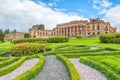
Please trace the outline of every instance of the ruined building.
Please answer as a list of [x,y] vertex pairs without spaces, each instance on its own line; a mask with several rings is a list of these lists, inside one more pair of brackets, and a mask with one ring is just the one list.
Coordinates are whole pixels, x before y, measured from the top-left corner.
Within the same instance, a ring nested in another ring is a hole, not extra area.
[[42,37],[40,38],[45,38],[53,36],[63,36],[76,37],[77,35],[81,35],[83,37],[90,37],[97,36],[101,34],[115,33],[116,32],[116,28],[113,28],[110,24],[109,22],[105,22],[102,20],[98,18],[96,19],[90,19],[90,21],[86,20],[79,20],[68,22],[69,23],[57,24],[56,27],[52,30],[39,30],[35,28],[30,28],[29,31],[31,37],[33,38],[37,38]]
[[24,33],[20,32],[13,32],[15,33],[6,34],[4,39],[6,40],[4,41],[7,41],[19,39],[24,38]]

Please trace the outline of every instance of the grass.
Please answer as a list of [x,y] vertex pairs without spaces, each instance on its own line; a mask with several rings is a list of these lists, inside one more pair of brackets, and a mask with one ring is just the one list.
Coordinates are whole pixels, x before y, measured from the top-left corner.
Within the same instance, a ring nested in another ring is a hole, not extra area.
[[[107,76],[108,80],[120,80],[119,78],[120,74],[120,65],[118,61],[120,61],[120,45],[118,44],[104,43],[100,43],[99,38],[84,38],[80,39],[70,39],[69,42],[63,43],[44,43],[45,45],[45,49],[47,50],[51,50],[48,52],[43,53],[44,56],[49,55],[63,54],[61,55],[68,58],[78,58],[82,56],[82,58],[81,58],[83,63],[92,67],[98,70]],[[1,56],[7,52],[9,52],[11,47],[14,45],[11,43],[0,43],[0,56]],[[10,58],[8,58],[0,57],[0,62],[3,62],[0,64],[5,64],[5,66],[7,62],[10,63],[11,63]],[[90,50],[91,45],[92,46],[97,46],[101,47],[100,49]],[[109,50],[111,52],[101,52],[105,50]],[[33,43],[36,44],[41,44],[39,43]],[[10,69],[10,72],[8,68],[7,68],[10,73],[11,71]],[[33,58],[32,55],[31,58]],[[26,72],[27,74],[29,73],[27,72]],[[69,67],[68,65],[67,67]]]

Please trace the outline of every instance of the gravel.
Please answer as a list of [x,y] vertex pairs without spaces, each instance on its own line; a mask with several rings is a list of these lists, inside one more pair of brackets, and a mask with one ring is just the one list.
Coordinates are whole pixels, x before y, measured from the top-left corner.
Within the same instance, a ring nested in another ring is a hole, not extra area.
[[24,61],[22,65],[20,66],[15,70],[5,75],[0,77],[0,80],[12,80],[16,77],[25,72],[31,68],[35,66],[34,65],[38,63],[39,59],[37,58],[33,59],[32,59]]
[[63,63],[61,63],[58,59],[57,61],[56,56],[50,55],[52,56],[46,56],[46,59],[45,64],[42,71],[32,80],[70,80],[70,79],[66,70],[65,65],[64,67]]
[[107,78],[102,74],[98,71],[90,67],[79,62],[79,59],[75,58],[69,60],[74,64],[80,75],[82,80],[107,80]]

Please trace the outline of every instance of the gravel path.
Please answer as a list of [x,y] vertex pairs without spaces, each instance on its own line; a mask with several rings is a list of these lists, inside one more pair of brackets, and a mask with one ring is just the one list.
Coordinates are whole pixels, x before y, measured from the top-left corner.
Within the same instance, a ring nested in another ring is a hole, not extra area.
[[17,69],[12,72],[9,73],[5,75],[0,77],[0,80],[12,80],[16,77],[25,72],[31,68],[34,67],[35,64],[38,64],[36,63],[40,60],[36,58],[34,59],[32,59],[24,61],[22,65],[17,68]]
[[58,60],[57,60],[55,56],[51,55],[52,56],[46,56],[46,59],[45,64],[42,71],[35,77],[36,78],[32,80],[70,80],[68,74],[64,65]]
[[79,62],[79,59],[75,58],[69,60],[74,64],[80,75],[82,80],[107,80],[105,76],[98,71],[94,69]]

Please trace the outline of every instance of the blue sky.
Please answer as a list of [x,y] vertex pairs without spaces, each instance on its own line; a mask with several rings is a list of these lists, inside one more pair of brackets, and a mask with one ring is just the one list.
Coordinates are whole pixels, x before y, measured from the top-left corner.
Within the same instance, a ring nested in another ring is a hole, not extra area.
[[68,22],[74,20],[88,20],[91,18],[100,18],[107,22],[107,21],[110,22],[113,27],[116,27],[120,32],[120,0],[0,0],[0,28],[5,29],[10,28],[10,30],[17,29],[17,31],[21,32],[25,32],[35,24],[45,24],[45,28],[48,29],[53,29],[58,24]]
[[[61,9],[61,11],[68,13],[74,13],[79,15],[80,17],[81,15],[87,18],[95,18],[100,17],[98,18],[103,18],[104,15],[103,14],[99,14],[99,13],[101,9],[95,9],[93,6],[95,1],[102,1],[100,2],[104,1],[108,2],[104,5],[107,5],[107,3],[111,3],[111,5],[106,8],[109,9],[112,7],[117,6],[115,5],[120,5],[120,0],[32,0],[36,2],[37,2],[41,1],[46,4],[47,4],[47,6],[54,10],[57,8],[57,9]],[[97,5],[99,5],[98,3]],[[101,7],[100,5],[99,7]]]

